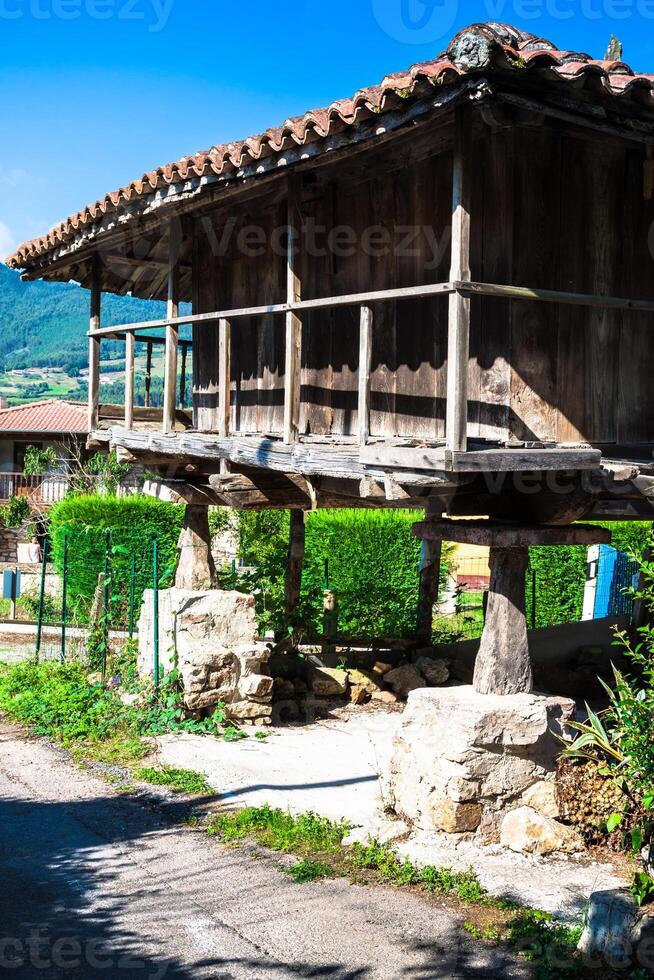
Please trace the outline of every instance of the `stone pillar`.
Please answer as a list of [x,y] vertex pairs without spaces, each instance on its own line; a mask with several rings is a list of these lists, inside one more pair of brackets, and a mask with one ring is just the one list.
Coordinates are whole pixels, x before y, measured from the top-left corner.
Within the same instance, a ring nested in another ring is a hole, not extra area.
[[184,524],[178,543],[179,558],[175,582],[176,588],[192,591],[202,591],[214,588],[216,584],[216,570],[211,551],[211,536],[209,526],[207,506],[187,504],[185,508]]
[[466,521],[436,520],[414,525],[414,536],[424,541],[438,542],[447,541],[486,546],[490,548],[491,576],[486,618],[474,674],[474,688],[478,694],[506,696],[528,694],[533,691],[533,673],[529,654],[525,610],[525,576],[528,565],[530,546],[611,543],[611,533],[603,528],[582,525],[552,526],[497,524],[491,521]]
[[505,548],[491,547],[490,552],[490,565],[491,575],[485,625],[475,666],[474,687],[479,694],[509,695],[533,692],[533,672],[529,651],[527,627],[525,612],[525,577],[529,562],[529,551],[527,547]]

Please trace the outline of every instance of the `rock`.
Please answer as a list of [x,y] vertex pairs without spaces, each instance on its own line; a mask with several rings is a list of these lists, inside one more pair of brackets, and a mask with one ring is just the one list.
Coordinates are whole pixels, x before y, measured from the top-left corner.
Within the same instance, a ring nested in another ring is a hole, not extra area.
[[296,693],[294,682],[279,677],[274,679],[273,694],[274,700],[290,700],[294,698]]
[[374,826],[370,825],[362,827],[353,828],[342,841],[343,846],[352,846],[356,844],[367,845],[371,839],[383,844],[389,844],[407,836],[410,832],[409,826],[401,820],[395,821],[388,820]]
[[501,844],[516,852],[543,855],[560,852],[572,853],[583,849],[583,842],[579,834],[571,828],[539,813],[526,805],[506,814],[501,825]]
[[592,894],[586,927],[582,935],[578,948],[586,957],[591,957],[596,964],[598,958],[616,968],[628,965],[632,960],[634,952],[634,935],[639,923],[639,910],[635,899],[626,889],[598,891]]
[[239,693],[249,699],[253,699],[257,700],[264,699],[268,699],[272,691],[273,685],[273,678],[264,675],[252,674],[242,678],[239,684]]
[[349,681],[350,685],[358,687],[363,687],[369,694],[373,694],[375,691],[380,690],[380,684],[378,679],[364,671],[352,669],[348,669]]
[[415,662],[415,666],[431,687],[438,687],[444,685],[450,679],[450,672],[448,664],[443,660],[438,660],[425,657],[421,657]]
[[528,806],[544,816],[555,819],[559,819],[561,815],[557,797],[556,786],[555,782],[551,781],[540,781],[525,791],[522,798],[526,806]]
[[482,806],[477,803],[457,803],[447,799],[436,799],[431,804],[431,821],[434,829],[448,833],[456,833],[473,832],[477,830],[482,818]]
[[370,699],[370,695],[365,687],[357,685],[355,686],[350,686],[349,691],[349,699],[351,704],[360,705],[365,703]]
[[553,780],[561,748],[553,733],[563,734],[566,722],[574,716],[574,701],[538,695],[491,696],[477,694],[470,685],[413,690],[394,736],[392,757],[381,773],[385,796],[402,817],[415,823],[420,830],[434,830],[432,804],[434,800],[449,800],[455,803],[480,803],[485,815],[478,833],[495,833],[505,812],[534,784]]
[[371,696],[372,700],[379,703],[390,704],[398,704],[398,698],[393,692],[382,690],[374,692]]
[[393,669],[392,665],[379,661],[374,664],[373,669],[373,673],[378,676],[383,677],[389,673]]
[[228,704],[225,707],[225,713],[228,719],[238,721],[243,721],[250,720],[260,722],[264,719],[269,719],[272,715],[272,706],[245,701],[241,701]]
[[392,670],[385,675],[384,681],[391,685],[396,695],[401,698],[407,698],[410,693],[415,690],[426,687],[426,682],[414,665],[406,664]]
[[338,697],[346,694],[348,686],[348,674],[345,670],[320,667],[314,667],[311,672],[309,680],[310,688],[317,697]]

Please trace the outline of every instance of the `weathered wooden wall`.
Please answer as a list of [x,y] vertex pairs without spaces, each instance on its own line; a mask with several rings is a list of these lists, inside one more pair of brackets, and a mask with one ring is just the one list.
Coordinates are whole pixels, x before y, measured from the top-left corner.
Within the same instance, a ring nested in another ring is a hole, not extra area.
[[[583,139],[545,126],[489,132],[474,144],[471,263],[473,280],[651,299],[654,264],[648,241],[654,205],[643,197],[643,150]],[[654,441],[654,347],[647,315],[485,298],[472,302],[469,437],[634,444]],[[451,154],[442,148],[442,133],[434,130],[431,149],[425,133],[403,141],[404,154],[377,149],[359,158],[358,167],[334,163],[304,177],[301,192],[304,226],[313,228],[311,242],[325,246],[325,229],[352,228],[357,242],[365,241],[365,230],[382,227],[401,250],[372,255],[359,245],[353,256],[303,247],[299,266],[303,299],[448,280],[451,209]],[[446,374],[447,298],[375,304],[370,434],[436,440],[444,437]],[[281,302],[285,299],[285,258],[279,247],[248,258],[239,253],[238,229],[255,224],[280,246],[287,213],[280,194],[263,206],[251,201],[246,211],[217,214],[196,221],[195,304],[198,311]],[[356,433],[359,309],[303,313],[301,433],[349,435]],[[240,432],[281,434],[283,421],[284,321],[283,316],[234,321],[232,332],[232,428]],[[195,387],[209,390],[196,397],[203,428],[212,428],[210,412],[217,373],[217,327],[196,327]],[[216,247],[228,219],[237,221],[224,254]]]

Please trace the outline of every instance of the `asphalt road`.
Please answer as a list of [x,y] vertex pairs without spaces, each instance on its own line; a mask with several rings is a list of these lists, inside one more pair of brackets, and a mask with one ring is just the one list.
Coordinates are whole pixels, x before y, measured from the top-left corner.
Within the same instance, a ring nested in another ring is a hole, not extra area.
[[391,889],[358,887],[341,880],[298,885],[281,871],[277,859],[259,858],[221,845],[183,824],[188,805],[182,801],[148,805],[117,793],[104,782],[72,765],[64,753],[39,740],[23,740],[12,727],[0,724],[0,976],[23,978],[157,978],[230,978],[251,980],[293,977],[380,980],[474,977],[529,977],[529,966],[476,943],[462,928],[462,919],[417,897]]

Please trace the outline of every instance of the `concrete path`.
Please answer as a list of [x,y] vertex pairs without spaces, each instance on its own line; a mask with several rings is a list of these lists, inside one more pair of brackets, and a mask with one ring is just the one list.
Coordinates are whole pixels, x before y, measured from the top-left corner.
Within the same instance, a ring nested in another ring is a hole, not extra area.
[[341,980],[382,980],[475,977],[529,977],[528,965],[477,944],[462,929],[461,918],[416,896],[390,889],[357,887],[342,881],[297,885],[272,861],[227,848],[179,824],[189,810],[182,800],[151,806],[117,794],[103,782],[73,766],[64,754],[40,741],[24,741],[6,724],[0,731],[0,975],[27,978],[91,980],[97,977],[268,980],[285,977],[337,978]]
[[[311,810],[333,819],[345,819],[361,829],[361,836],[383,836],[390,824],[384,814],[379,777],[392,750],[392,737],[402,715],[380,711],[344,714],[306,726],[275,728],[264,743],[251,739],[227,743],[216,738],[187,735],[158,738],[157,761],[171,766],[202,771],[218,794],[223,805],[240,807],[267,803],[297,813]],[[585,910],[592,890],[623,887],[629,878],[622,867],[590,859],[587,855],[562,855],[548,858],[518,854],[497,846],[481,846],[466,839],[415,830],[410,839],[395,845],[401,854],[422,865],[446,866],[463,871],[472,867],[489,893],[547,911],[566,921],[578,922]]]

